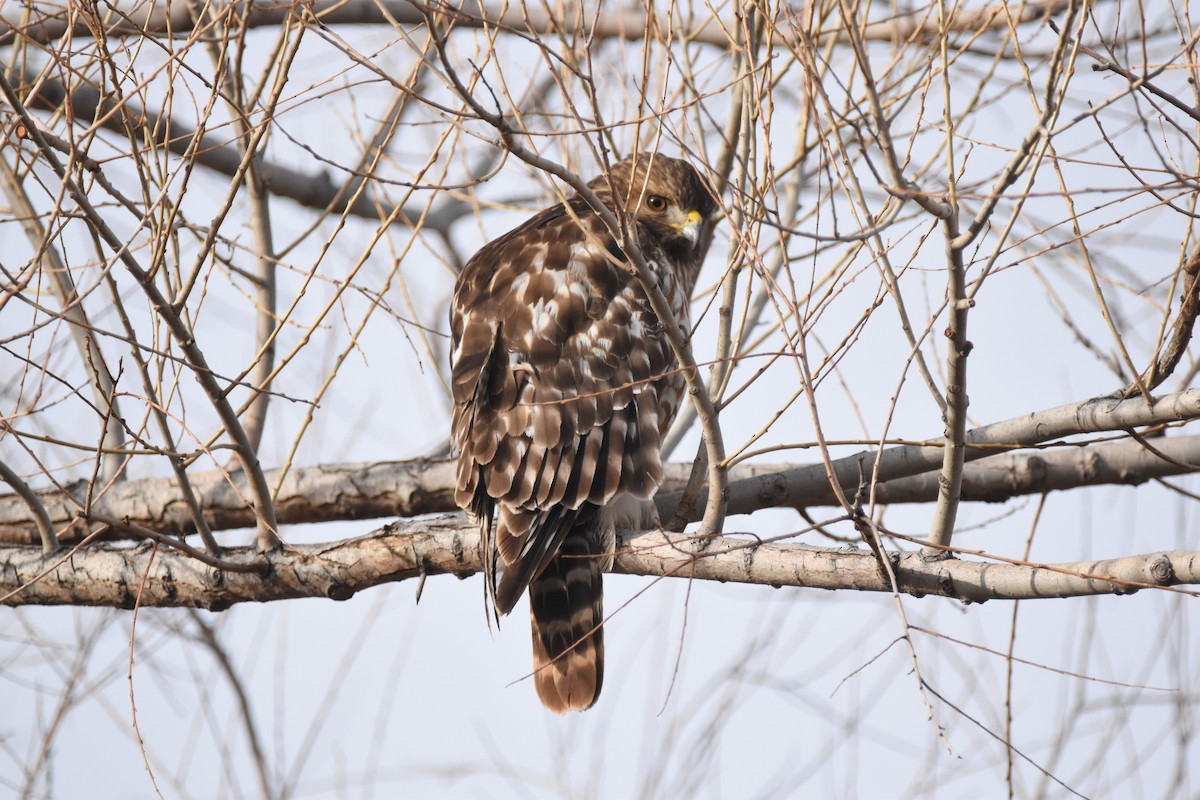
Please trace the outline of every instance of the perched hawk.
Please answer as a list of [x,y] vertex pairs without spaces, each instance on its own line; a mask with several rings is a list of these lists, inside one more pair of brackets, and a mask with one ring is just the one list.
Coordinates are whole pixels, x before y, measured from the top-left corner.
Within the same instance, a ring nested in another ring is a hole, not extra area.
[[[626,258],[617,240],[583,199],[574,195],[485,246],[469,260],[458,279],[451,314],[452,351],[453,443],[459,451],[455,502],[480,521],[487,592],[497,614],[508,614],[528,586],[533,630],[534,682],[543,705],[558,713],[589,708],[600,694],[603,676],[602,573],[612,566],[615,524],[628,525],[621,515],[638,518],[664,478],[659,445],[685,398],[685,386],[661,323],[636,279],[623,267]],[[588,185],[610,209],[623,209],[634,225],[640,246],[679,323],[687,326],[689,303],[717,209],[713,196],[690,163],[659,155],[643,154],[620,163]]]

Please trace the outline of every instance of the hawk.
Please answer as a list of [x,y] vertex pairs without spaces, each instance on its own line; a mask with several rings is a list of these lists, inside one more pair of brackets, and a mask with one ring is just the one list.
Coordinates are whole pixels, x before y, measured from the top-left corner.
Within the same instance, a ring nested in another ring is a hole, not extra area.
[[[638,526],[663,478],[660,445],[687,392],[660,319],[629,268],[620,243],[586,201],[576,194],[486,245],[468,261],[457,280],[451,312],[452,441],[458,451],[456,503],[479,521],[486,591],[496,615],[508,613],[529,587],[535,686],[543,705],[558,713],[589,708],[599,696],[603,680],[602,573],[612,565],[616,527]],[[624,215],[678,322],[687,328],[690,297],[709,241],[717,202],[689,162],[643,153],[619,163],[588,185],[607,206]]]

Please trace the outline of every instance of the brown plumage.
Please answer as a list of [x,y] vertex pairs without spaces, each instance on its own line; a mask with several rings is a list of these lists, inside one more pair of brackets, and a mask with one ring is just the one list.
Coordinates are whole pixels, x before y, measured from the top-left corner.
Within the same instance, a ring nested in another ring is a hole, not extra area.
[[[469,260],[458,279],[451,312],[453,417],[452,436],[459,455],[455,501],[480,521],[486,589],[497,615],[510,612],[527,586],[530,594],[535,686],[544,706],[556,712],[587,709],[597,700],[603,680],[602,573],[612,565],[616,523],[625,524],[617,505],[640,513],[662,482],[660,443],[685,397],[685,387],[661,324],[635,278],[621,266],[626,257],[618,242],[584,200],[576,196],[543,212],[485,246]],[[634,222],[639,244],[679,322],[688,325],[688,308],[717,204],[691,164],[659,155],[643,154],[620,163],[588,184],[608,207],[624,209]]]

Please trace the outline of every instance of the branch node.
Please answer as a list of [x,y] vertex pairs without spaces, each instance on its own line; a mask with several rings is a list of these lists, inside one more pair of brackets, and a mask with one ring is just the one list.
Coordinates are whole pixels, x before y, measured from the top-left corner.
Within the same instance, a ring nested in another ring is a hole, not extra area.
[[1165,586],[1174,585],[1178,580],[1172,564],[1169,558],[1161,556],[1152,563],[1149,570],[1154,582]]
[[210,588],[217,589],[221,587],[225,584],[225,575],[224,571],[216,567],[211,567],[206,571],[207,583]]
[[941,549],[927,546],[921,549],[918,553],[920,560],[925,563],[933,563],[950,560],[954,558],[952,551],[945,549]]

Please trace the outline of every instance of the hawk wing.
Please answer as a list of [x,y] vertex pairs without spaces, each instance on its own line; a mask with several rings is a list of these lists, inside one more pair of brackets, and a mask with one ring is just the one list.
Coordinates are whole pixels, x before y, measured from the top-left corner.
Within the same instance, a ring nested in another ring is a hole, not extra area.
[[508,613],[524,589],[545,567],[587,505],[605,506],[620,493],[650,499],[663,478],[659,444],[682,398],[682,377],[668,373],[675,362],[660,324],[634,279],[618,265],[624,256],[606,227],[583,201],[577,200],[547,210],[482,249],[469,261],[459,279],[452,314],[453,441],[460,452],[455,496],[459,505],[488,520],[495,505],[499,514],[494,547],[501,563],[484,565],[502,572],[500,585],[490,584],[497,612]]

